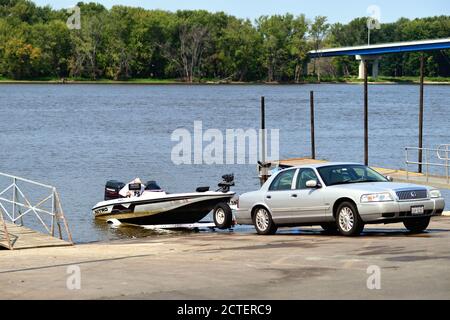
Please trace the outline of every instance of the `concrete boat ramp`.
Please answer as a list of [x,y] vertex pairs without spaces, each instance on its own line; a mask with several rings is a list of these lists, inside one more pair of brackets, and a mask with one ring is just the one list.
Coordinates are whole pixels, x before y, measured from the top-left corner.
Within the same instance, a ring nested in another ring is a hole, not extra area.
[[[450,217],[433,218],[427,233],[412,235],[405,231],[403,224],[368,226],[361,237],[351,238],[324,234],[320,228],[310,227],[280,230],[275,236],[257,236],[251,227],[245,232],[224,232],[184,234],[78,245],[72,246],[22,250],[0,250],[0,299],[242,299],[450,299]],[[372,286],[370,276],[379,271],[379,287]],[[79,280],[79,286],[73,286],[75,278]]]

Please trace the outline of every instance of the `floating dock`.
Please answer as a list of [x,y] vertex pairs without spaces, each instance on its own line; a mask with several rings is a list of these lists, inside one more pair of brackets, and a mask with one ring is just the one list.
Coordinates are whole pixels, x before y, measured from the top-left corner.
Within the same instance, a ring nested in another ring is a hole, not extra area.
[[[26,227],[18,225],[8,222],[0,222],[0,247],[12,250],[36,248],[51,247],[71,246],[73,244],[55,237],[38,232]],[[5,227],[8,230],[5,233]]]
[[[426,176],[425,174],[419,173],[398,169],[393,169],[370,166],[375,170],[383,175],[392,177],[393,181],[413,183],[416,184],[431,186],[438,188],[450,189],[450,185],[446,177],[430,175]],[[290,158],[292,159],[279,160],[274,163],[281,167],[299,166],[303,165],[325,163],[330,162],[326,160],[318,160],[306,158]]]

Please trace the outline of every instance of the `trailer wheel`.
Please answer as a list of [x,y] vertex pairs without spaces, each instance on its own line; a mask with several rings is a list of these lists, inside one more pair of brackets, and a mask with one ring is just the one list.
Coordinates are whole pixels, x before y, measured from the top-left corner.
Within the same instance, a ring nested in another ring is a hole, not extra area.
[[217,204],[213,211],[213,216],[214,222],[217,228],[222,229],[222,230],[231,228],[232,224],[232,220],[233,218],[231,209],[227,203],[221,203]]

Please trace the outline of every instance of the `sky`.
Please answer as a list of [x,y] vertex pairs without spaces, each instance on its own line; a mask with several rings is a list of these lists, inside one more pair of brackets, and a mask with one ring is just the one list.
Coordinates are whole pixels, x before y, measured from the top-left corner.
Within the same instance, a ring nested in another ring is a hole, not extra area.
[[[116,4],[142,7],[148,9],[160,9],[174,11],[181,9],[205,9],[212,12],[223,11],[238,17],[254,19],[262,15],[268,15],[290,13],[297,15],[303,13],[310,19],[318,15],[326,15],[331,23],[337,22],[346,23],[357,17],[368,16],[368,8],[374,4],[380,8],[380,19],[383,23],[396,21],[399,17],[416,18],[440,15],[450,15],[450,0],[334,0],[229,0],[125,0],[84,0],[84,2],[98,2],[109,8]],[[33,0],[37,5],[49,5],[56,9],[73,7],[79,0]]]

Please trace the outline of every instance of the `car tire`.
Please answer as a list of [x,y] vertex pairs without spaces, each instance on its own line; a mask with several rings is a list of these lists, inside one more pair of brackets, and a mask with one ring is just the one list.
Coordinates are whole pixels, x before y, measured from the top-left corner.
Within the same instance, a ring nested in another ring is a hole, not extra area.
[[424,218],[412,218],[404,221],[403,223],[406,229],[407,229],[412,233],[420,233],[426,230],[430,222],[430,217],[426,217]]
[[349,202],[343,202],[338,206],[336,214],[336,225],[338,230],[341,235],[348,236],[357,236],[361,233],[364,228],[364,224],[362,220],[359,215],[358,211],[356,207],[353,203]]
[[320,225],[324,232],[330,234],[338,233],[337,232],[337,227],[335,223],[331,222],[332,223],[324,223]]
[[218,229],[222,229],[222,230],[231,228],[232,227],[233,219],[232,211],[228,204],[226,203],[220,203],[216,205],[216,206],[213,210],[213,219],[215,224]]
[[253,217],[253,223],[256,230],[259,235],[272,235],[276,233],[277,229],[277,227],[273,221],[271,215],[268,210],[262,207],[258,207],[260,208],[257,208],[255,213]]

